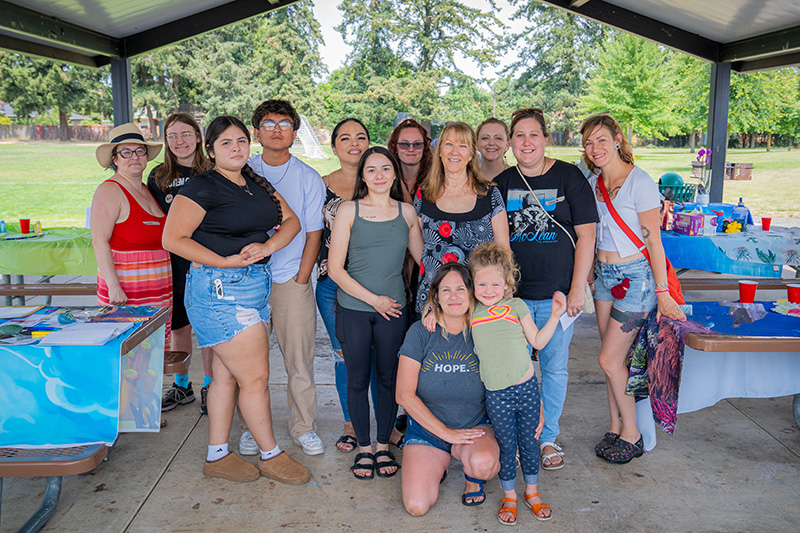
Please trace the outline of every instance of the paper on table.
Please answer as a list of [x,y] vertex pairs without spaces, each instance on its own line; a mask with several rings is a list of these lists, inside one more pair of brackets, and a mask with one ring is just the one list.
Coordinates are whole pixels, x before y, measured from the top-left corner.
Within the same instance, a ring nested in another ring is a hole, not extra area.
[[42,304],[37,306],[20,306],[0,307],[0,319],[6,319],[19,318],[24,317],[33,313],[44,307]]
[[566,312],[560,317],[560,321],[562,329],[565,330],[583,313],[583,309],[573,317],[570,317]]
[[42,339],[39,344],[41,346],[64,345],[82,345],[87,346],[102,345],[134,326],[136,324],[131,322],[121,323],[104,322],[102,323],[80,323],[69,326],[59,331],[51,333]]

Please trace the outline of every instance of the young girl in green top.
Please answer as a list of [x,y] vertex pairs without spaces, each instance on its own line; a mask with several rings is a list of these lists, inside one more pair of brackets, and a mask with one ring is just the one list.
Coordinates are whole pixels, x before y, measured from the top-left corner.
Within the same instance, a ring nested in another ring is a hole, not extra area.
[[477,246],[470,256],[470,267],[473,275],[475,295],[478,302],[471,323],[475,350],[480,362],[480,374],[486,388],[486,408],[500,448],[500,480],[504,495],[497,517],[502,525],[515,525],[517,516],[516,475],[516,453],[519,448],[521,466],[525,483],[525,502],[532,510],[536,519],[542,521],[552,519],[552,510],[543,500],[537,488],[539,461],[537,442],[544,422],[540,407],[539,388],[527,344],[539,350],[546,345],[559,325],[559,317],[566,311],[566,298],[562,292],[556,291],[553,296],[552,313],[544,327],[537,329],[527,306],[521,299],[512,297],[519,273],[509,248],[493,243]]

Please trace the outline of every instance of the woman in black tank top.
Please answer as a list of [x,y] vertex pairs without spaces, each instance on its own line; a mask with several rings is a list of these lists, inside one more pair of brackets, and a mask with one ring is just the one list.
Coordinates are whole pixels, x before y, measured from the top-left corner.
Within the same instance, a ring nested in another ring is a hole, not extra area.
[[[398,466],[388,446],[396,414],[395,389],[397,354],[405,332],[405,291],[402,276],[406,247],[417,262],[421,254],[423,244],[417,216],[412,206],[403,203],[402,186],[398,178],[398,164],[389,151],[381,147],[373,147],[365,152],[359,164],[353,201],[344,202],[338,209],[332,232],[328,264],[329,275],[339,286],[336,320],[336,335],[342,346],[348,377],[348,407],[360,448],[352,468],[357,479],[371,479],[377,469],[378,476],[389,477],[396,473]],[[378,380],[377,423],[377,450],[374,456],[370,438],[369,411],[367,396],[373,352]],[[349,264],[345,270],[345,257]]]

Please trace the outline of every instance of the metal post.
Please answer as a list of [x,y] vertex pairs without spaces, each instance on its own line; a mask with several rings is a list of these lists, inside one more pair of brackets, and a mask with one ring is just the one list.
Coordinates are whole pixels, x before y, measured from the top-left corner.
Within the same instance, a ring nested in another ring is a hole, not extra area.
[[710,202],[721,202],[723,197],[723,188],[727,146],[727,136],[730,89],[731,63],[725,63],[714,63],[711,68],[708,123],[708,133],[709,137],[708,144],[712,151],[711,162],[711,177]]
[[114,121],[115,126],[131,122],[133,121],[132,86],[130,60],[129,58],[111,58],[112,101]]

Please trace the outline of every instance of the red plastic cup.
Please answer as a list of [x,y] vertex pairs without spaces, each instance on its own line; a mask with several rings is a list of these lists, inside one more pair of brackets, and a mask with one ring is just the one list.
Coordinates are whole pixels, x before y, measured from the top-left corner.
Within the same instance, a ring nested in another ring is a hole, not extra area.
[[20,225],[20,232],[23,234],[28,234],[30,231],[30,219],[19,219]]
[[761,221],[762,223],[762,230],[765,231],[769,231],[771,226],[771,217],[762,217]]
[[800,304],[800,284],[787,284],[788,299],[790,303]]
[[754,301],[757,285],[757,281],[743,280],[739,280],[739,299],[740,303],[753,303]]

